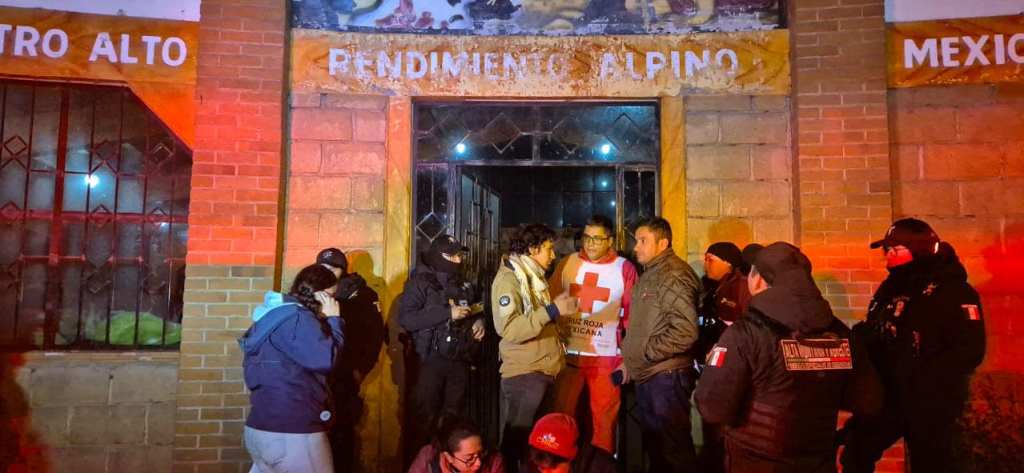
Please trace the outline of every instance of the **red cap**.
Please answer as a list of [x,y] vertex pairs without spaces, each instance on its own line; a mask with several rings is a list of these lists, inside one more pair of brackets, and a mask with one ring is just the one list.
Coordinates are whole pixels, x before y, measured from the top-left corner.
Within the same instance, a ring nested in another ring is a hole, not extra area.
[[566,414],[553,413],[545,416],[537,421],[529,437],[529,445],[537,449],[569,460],[574,459],[577,453],[577,442],[579,434],[575,420]]

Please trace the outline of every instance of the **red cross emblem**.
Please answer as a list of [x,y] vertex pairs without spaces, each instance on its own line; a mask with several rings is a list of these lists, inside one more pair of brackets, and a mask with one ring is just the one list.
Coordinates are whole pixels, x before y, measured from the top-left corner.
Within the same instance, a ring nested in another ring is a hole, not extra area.
[[609,302],[611,291],[607,288],[602,288],[597,285],[599,277],[597,273],[588,272],[584,274],[583,284],[570,284],[570,295],[580,298],[580,311],[583,313],[592,313],[593,309],[593,305],[595,301]]

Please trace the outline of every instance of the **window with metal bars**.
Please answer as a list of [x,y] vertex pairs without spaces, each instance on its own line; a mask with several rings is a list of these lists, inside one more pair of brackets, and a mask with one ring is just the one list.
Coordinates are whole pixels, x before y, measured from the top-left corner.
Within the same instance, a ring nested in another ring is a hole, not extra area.
[[192,153],[130,90],[122,87],[0,80],[0,349],[106,349],[175,348],[179,342],[187,232],[187,219]]

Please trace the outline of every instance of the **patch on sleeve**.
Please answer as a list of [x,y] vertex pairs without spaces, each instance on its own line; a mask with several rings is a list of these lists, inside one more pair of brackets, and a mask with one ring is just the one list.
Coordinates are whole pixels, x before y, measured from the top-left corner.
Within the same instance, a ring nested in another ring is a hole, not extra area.
[[499,306],[504,307],[508,306],[511,302],[511,299],[509,295],[504,295],[499,298]]
[[849,339],[841,339],[784,339],[780,341],[781,348],[787,371],[811,371],[834,370],[852,370],[852,359]]
[[972,304],[964,304],[960,306],[964,312],[969,320],[973,321],[977,321],[981,320],[981,310],[978,305]]
[[728,350],[726,347],[715,346],[709,353],[706,360],[707,367],[720,367],[724,366],[725,361]]

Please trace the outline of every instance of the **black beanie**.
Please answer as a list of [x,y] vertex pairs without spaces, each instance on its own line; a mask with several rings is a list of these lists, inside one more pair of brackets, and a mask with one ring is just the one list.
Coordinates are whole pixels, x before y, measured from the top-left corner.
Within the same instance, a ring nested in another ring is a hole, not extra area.
[[734,244],[730,242],[718,242],[709,246],[706,253],[714,255],[723,260],[731,264],[734,269],[742,269],[743,263],[743,258],[740,249]]

